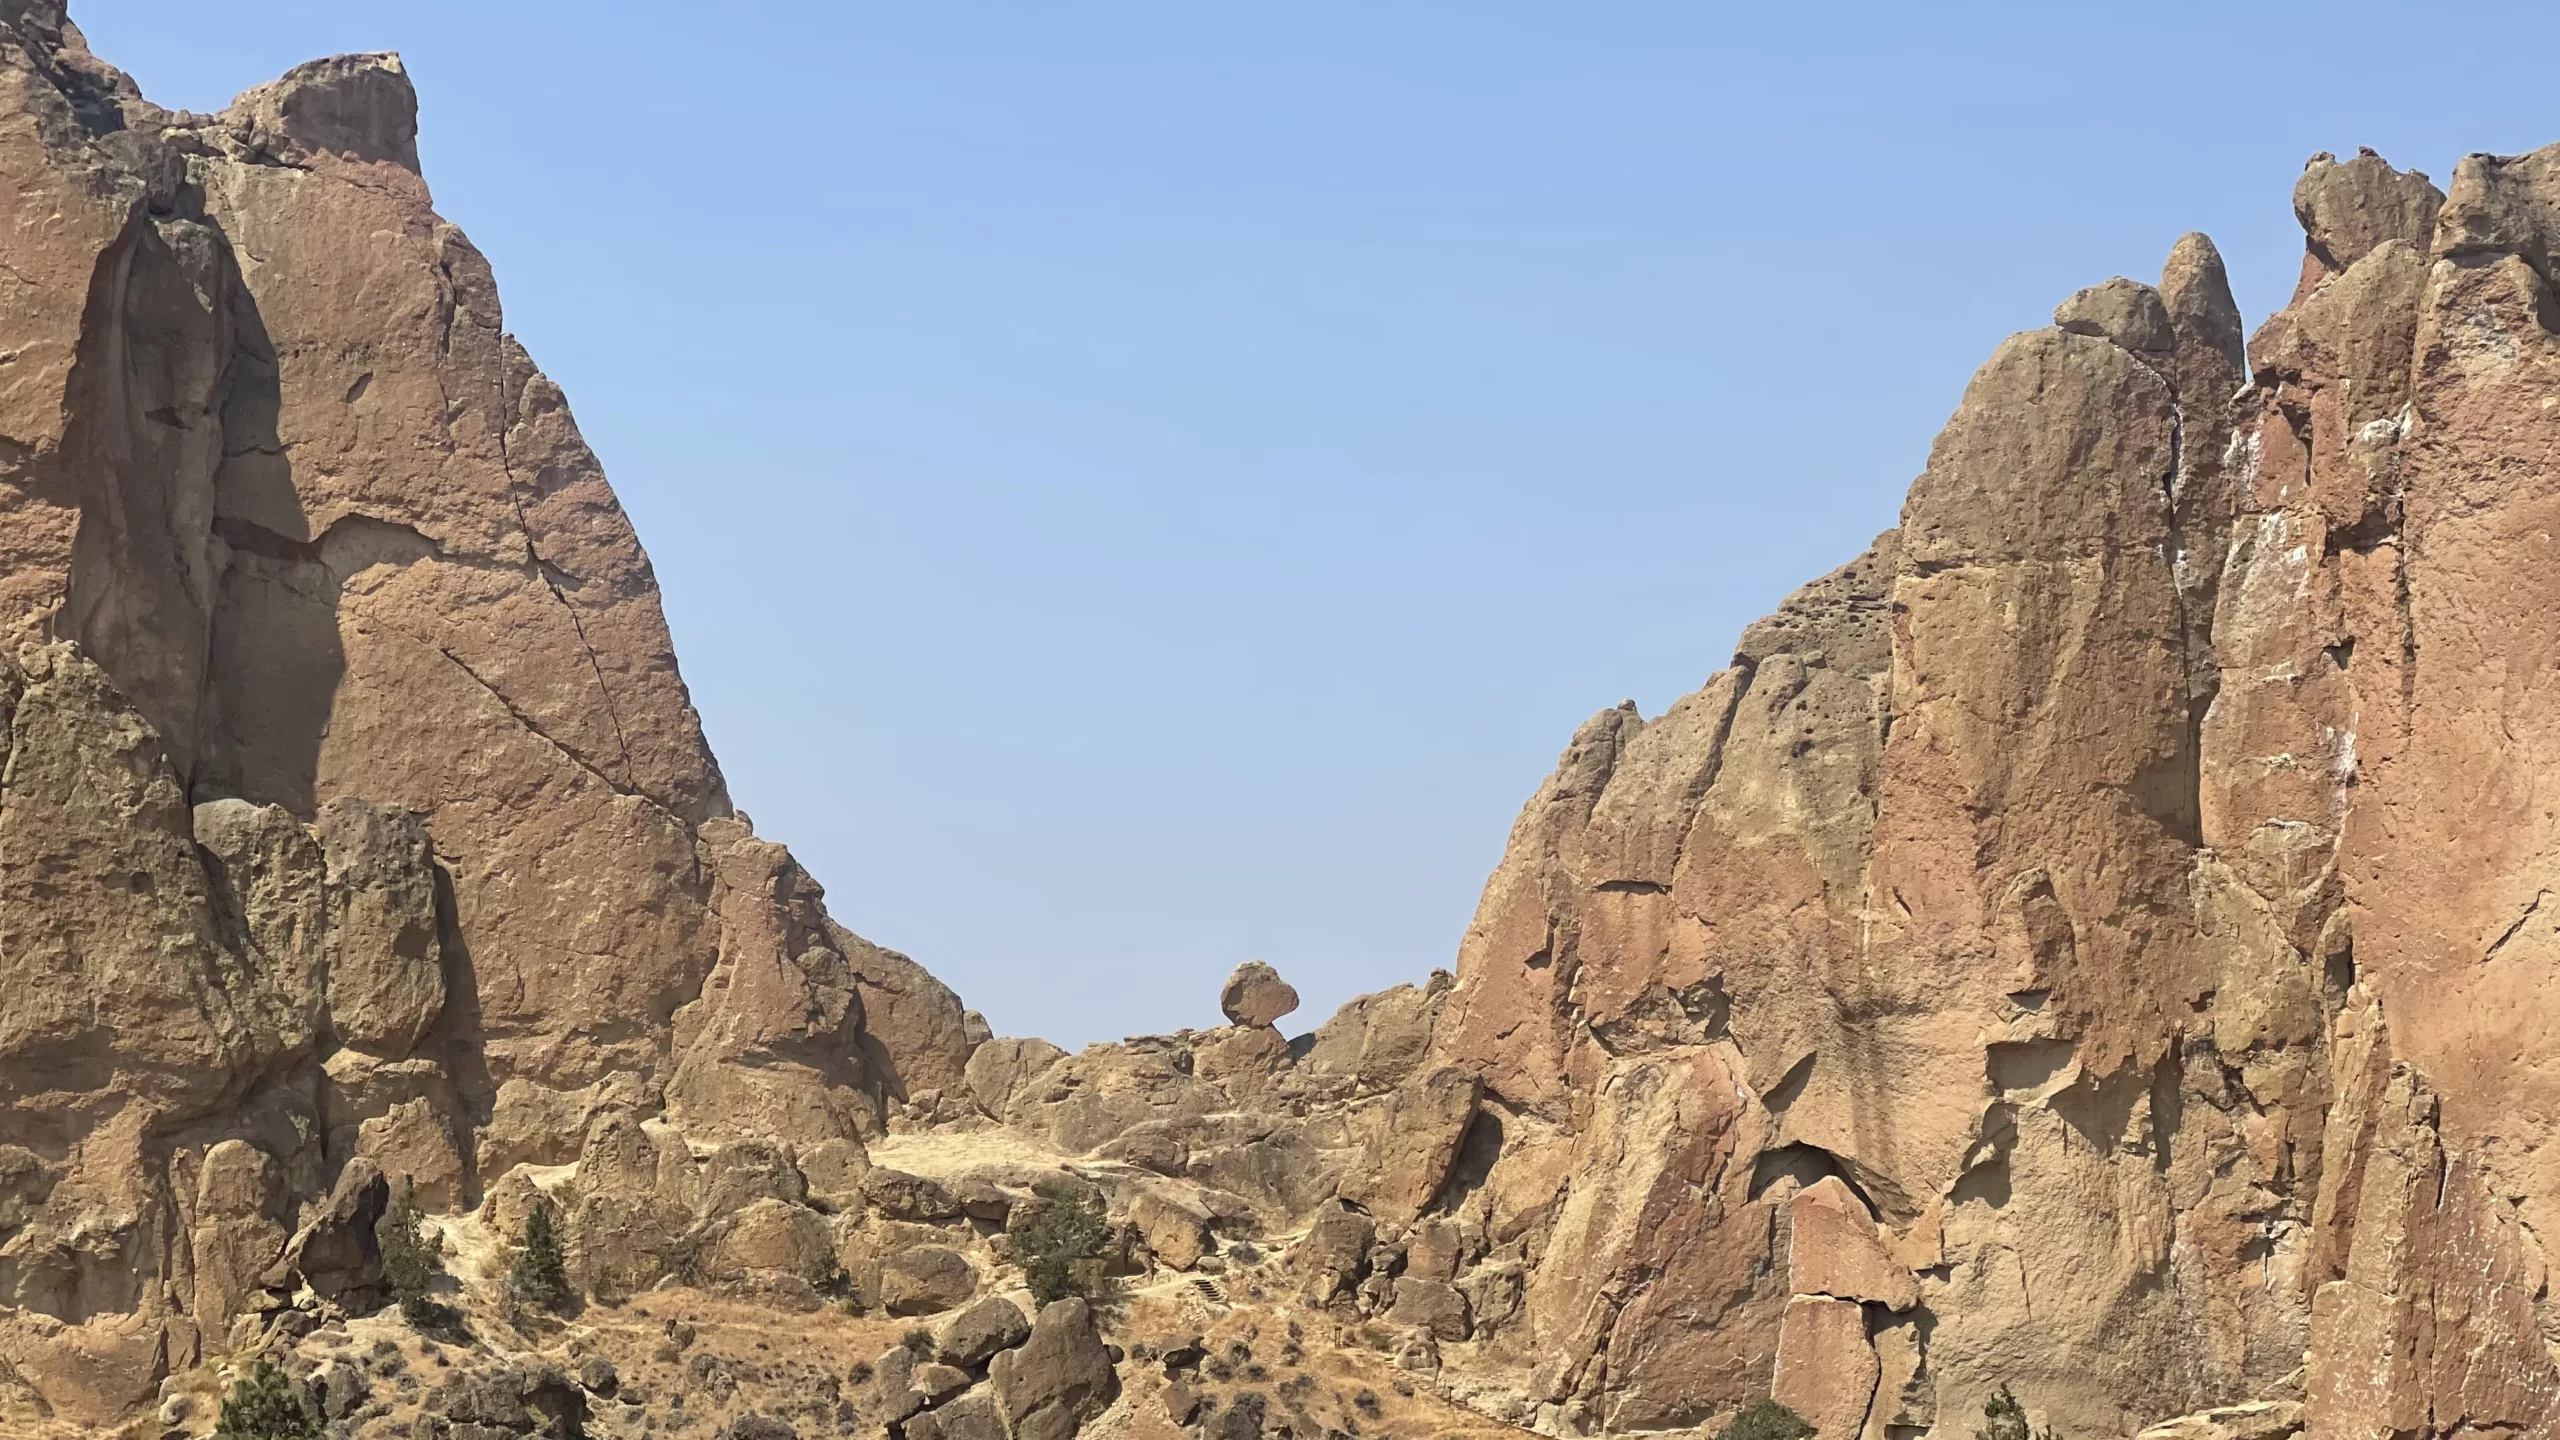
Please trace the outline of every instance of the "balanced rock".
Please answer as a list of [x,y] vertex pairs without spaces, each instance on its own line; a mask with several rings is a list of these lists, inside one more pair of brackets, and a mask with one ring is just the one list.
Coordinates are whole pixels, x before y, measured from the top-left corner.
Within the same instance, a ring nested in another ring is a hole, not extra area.
[[1268,1027],[1297,1009],[1300,1000],[1297,992],[1267,963],[1257,960],[1243,963],[1230,975],[1221,990],[1220,1007],[1231,1024],[1248,1027]]

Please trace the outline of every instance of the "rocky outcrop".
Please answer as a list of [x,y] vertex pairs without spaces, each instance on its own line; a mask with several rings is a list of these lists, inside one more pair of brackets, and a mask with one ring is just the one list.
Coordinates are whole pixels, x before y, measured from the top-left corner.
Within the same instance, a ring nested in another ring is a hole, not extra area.
[[2539,1428],[2560,1377],[2547,1353],[2539,1054],[2542,821],[2526,796],[2548,768],[2534,711],[2551,600],[2535,591],[2552,340],[2548,230],[2560,223],[2559,150],[2464,160],[2448,193],[2371,155],[2312,161],[2295,196],[2307,237],[2303,288],[2247,347],[2210,244],[2180,240],[2156,286],[2116,279],[2071,296],[2048,329],[2009,340],[1974,379],[1891,534],[1744,635],[1733,667],[1650,723],[1623,707],[1587,722],[1521,819],[1467,938],[1431,1057],[1482,1076],[1484,1133],[1439,1208],[1485,1237],[1460,1268],[1525,1272],[1520,1317],[1441,1360],[1562,1430],[1655,1428],[1727,1414],[1772,1384],[1826,1435],[1885,1436],[1971,1417],[2002,1383],[2065,1433],[2125,1433],[2170,1415],[2193,1433],[2419,1434]]
[[[2306,246],[2295,297],[2248,338],[2210,241],[2177,240],[2155,284],[2117,277],[2079,291],[1975,374],[1890,531],[1741,634],[1728,666],[1652,720],[1623,705],[1586,721],[1522,813],[1449,973],[1366,996],[1294,1039],[1295,990],[1259,961],[1228,978],[1220,1027],[1086,1048],[999,1037],[921,966],[839,925],[815,879],[732,809],[675,665],[649,564],[558,392],[505,331],[487,263],[430,205],[407,74],[386,54],[304,65],[212,116],[165,112],[91,54],[55,0],[0,4],[0,1110],[0,1423],[112,1428],[229,1355],[330,1353],[306,1379],[331,1422],[358,1423],[375,1387],[346,1337],[384,1297],[378,1220],[402,1191],[436,1214],[470,1319],[545,1332],[498,1297],[504,1246],[555,1215],[573,1288],[605,1313],[680,1293],[823,1327],[883,1325],[793,1413],[930,1440],[1058,1440],[1136,1409],[1212,1436],[1312,1435],[1388,1421],[1374,1387],[1231,1389],[1329,1350],[1502,1424],[1570,1435],[1710,1427],[1772,1392],[1832,1440],[1906,1440],[1984,1415],[2071,1435],[2399,1437],[2542,1433],[2560,1399],[2545,1243],[2560,1227],[2560,1009],[2554,652],[2560,150],[2464,158],[2444,189],[2373,154],[2312,160],[2293,195]],[[499,1366],[492,1350],[435,1391],[440,1422],[520,1433],[647,1390],[614,1369]],[[1023,1308],[1013,1221],[1074,1197],[1102,1222],[1076,1284],[1126,1283],[1112,1305]],[[656,1383],[737,1390],[668,1314]],[[791,1424],[731,1405],[735,1434]]]
[[1081,1299],[1063,1299],[1044,1306],[1032,1324],[1028,1339],[1019,1347],[996,1354],[990,1369],[994,1400],[1007,1434],[1018,1440],[1071,1440],[1085,1421],[1099,1415],[1119,1394],[1120,1385],[1111,1358],[1095,1329],[1087,1304]]
[[1297,1009],[1299,998],[1296,991],[1267,962],[1251,961],[1235,969],[1221,990],[1219,1006],[1231,1024],[1249,1027],[1268,1027]]
[[957,1086],[982,1031],[921,968],[843,932],[790,858],[735,818],[676,669],[648,562],[555,388],[505,332],[486,261],[433,210],[416,162],[416,102],[396,56],[346,56],[301,67],[214,117],[163,111],[91,54],[55,0],[0,3],[0,368],[0,610],[9,755],[0,791],[0,1140],[12,1197],[0,1214],[0,1354],[64,1419],[118,1417],[168,1372],[230,1347],[234,1323],[360,1161],[439,1208],[478,1204],[515,1165],[570,1163],[614,1117],[683,1120],[711,1144],[754,1138],[860,1145],[914,1089]]

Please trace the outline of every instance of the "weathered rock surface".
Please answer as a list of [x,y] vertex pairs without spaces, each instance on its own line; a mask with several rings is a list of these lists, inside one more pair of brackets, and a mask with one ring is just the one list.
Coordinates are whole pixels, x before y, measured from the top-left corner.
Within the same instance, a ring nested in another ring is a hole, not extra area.
[[[649,565],[558,393],[504,331],[487,263],[433,208],[418,170],[416,101],[396,56],[346,56],[301,67],[213,116],[165,112],[90,53],[56,0],[0,3],[0,490],[0,707],[9,717],[0,868],[0,1155],[21,1156],[0,1221],[0,1355],[65,1423],[112,1421],[145,1401],[162,1374],[220,1352],[279,1264],[326,1292],[364,1279],[303,1210],[335,1210],[359,1159],[439,1207],[477,1205],[515,1165],[572,1163],[602,1118],[675,1116],[703,1140],[862,1141],[912,1089],[957,1086],[982,1031],[920,967],[843,932],[789,857],[735,820],[674,662]],[[618,1257],[635,1285],[657,1280],[646,1252]],[[669,1230],[621,1212],[642,1242]]]
[[1730,1413],[1770,1382],[1829,1436],[1962,1424],[2002,1382],[2065,1434],[2120,1433],[2175,1415],[2186,1433],[2434,1434],[2547,1426],[2556,1387],[2540,1238],[2556,1225],[2539,1054],[2554,1004],[2537,968],[2552,826],[2527,796],[2559,759],[2534,721],[2557,596],[2541,595],[2546,415],[2560,400],[2548,272],[2560,209],[2560,151],[2465,159],[2447,193],[2372,156],[2313,160],[2295,194],[2307,241],[2302,291],[2247,346],[2211,245],[2181,239],[2155,287],[2117,278],[2069,298],[2051,329],[2011,339],[1978,374],[1911,493],[1899,531],[1744,635],[1734,667],[1651,723],[1622,708],[1587,723],[1521,819],[1467,938],[1431,1057],[1482,1076],[1486,1136],[1443,1206],[1486,1238],[1459,1274],[1524,1266],[1521,1315],[1441,1363],[1520,1394],[1563,1427],[1640,1428]]
[[1023,1345],[997,1353],[990,1367],[994,1401],[1012,1440],[1068,1440],[1116,1399],[1121,1388],[1112,1359],[1095,1328],[1092,1314],[1083,1299],[1062,1299],[1041,1308]]
[[1269,1027],[1298,1007],[1299,995],[1271,966],[1261,961],[1249,961],[1237,968],[1223,986],[1220,996],[1220,1008],[1231,1024],[1249,1027]]
[[945,1323],[937,1339],[937,1354],[945,1364],[967,1368],[983,1365],[998,1353],[1021,1344],[1030,1334],[1030,1323],[1014,1300],[1001,1296],[991,1296],[966,1308]]
[[[1772,1392],[1836,1440],[1962,1433],[2002,1385],[2060,1433],[2211,1440],[2543,1434],[2560,1421],[2546,1246],[2560,1230],[2559,891],[2560,657],[2560,303],[2560,150],[2464,158],[2443,189],[2372,154],[2312,160],[2293,194],[2306,239],[2298,293],[2248,339],[2211,242],[2179,238],[2154,285],[2119,276],[2075,293],[1976,373],[1889,533],[1742,633],[1726,669],[1650,721],[1626,705],[1593,716],[1522,812],[1449,974],[1364,997],[1292,1042],[1295,990],[1259,961],[1228,978],[1222,1027],[1086,1048],[998,1038],[923,968],[837,924],[816,881],[732,809],[675,665],[649,564],[558,392],[505,331],[486,262],[429,203],[408,76],[387,54],[315,61],[207,116],[162,111],[91,54],[55,0],[0,1],[0,1245],[0,1423],[113,1429],[226,1355],[319,1343],[383,1299],[375,1223],[398,1185],[488,1255],[555,1213],[573,1286],[602,1310],[696,1285],[726,1304],[864,1326],[947,1312],[927,1363],[903,1345],[793,1401],[811,1429],[900,1425],[911,1440],[1068,1440],[1146,1369],[1104,1326],[1173,1323],[1159,1411],[1212,1436],[1319,1435],[1379,1398],[1308,1418],[1305,1386],[1216,1392],[1335,1345],[1503,1423],[1574,1435],[1708,1427]],[[1101,1198],[1105,1235],[1081,1273],[1129,1283],[1128,1315],[1062,1300],[1025,1320],[1007,1225],[1060,1183]],[[439,1385],[444,1423],[512,1433],[642,1391],[532,1366]],[[386,1377],[341,1354],[300,1374],[333,1422],[364,1424]],[[665,1373],[709,1397],[741,1382],[667,1316]],[[732,1408],[730,1432],[795,1425]]]

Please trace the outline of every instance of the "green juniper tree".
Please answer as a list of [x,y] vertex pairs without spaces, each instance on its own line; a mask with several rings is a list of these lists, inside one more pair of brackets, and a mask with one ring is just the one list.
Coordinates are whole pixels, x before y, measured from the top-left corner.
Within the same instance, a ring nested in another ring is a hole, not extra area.
[[1016,1208],[1007,1229],[1014,1260],[1020,1265],[1036,1303],[1043,1305],[1068,1297],[1089,1297],[1093,1290],[1098,1260],[1109,1233],[1099,1195],[1089,1189],[1052,1181],[1036,1188],[1035,1199]]
[[565,1270],[565,1255],[549,1200],[537,1197],[527,1221],[522,1240],[513,1248],[506,1286],[511,1297],[548,1309],[556,1309],[568,1303],[571,1293]]
[[409,1324],[421,1330],[443,1328],[457,1318],[455,1311],[431,1298],[432,1282],[446,1271],[436,1240],[424,1233],[424,1214],[416,1199],[414,1183],[405,1179],[376,1227],[377,1238],[383,1260],[384,1284]]
[[1795,1411],[1771,1397],[1763,1397],[1745,1409],[1723,1430],[1717,1433],[1716,1440],[1811,1440],[1817,1431]]
[[217,1433],[233,1440],[320,1440],[322,1425],[305,1391],[269,1359],[261,1356],[250,1373],[238,1379],[221,1407]]

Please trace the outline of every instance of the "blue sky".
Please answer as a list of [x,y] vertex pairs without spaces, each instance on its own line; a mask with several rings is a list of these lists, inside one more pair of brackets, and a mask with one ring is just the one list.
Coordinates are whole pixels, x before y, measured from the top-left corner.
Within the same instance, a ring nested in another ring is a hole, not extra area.
[[403,51],[422,94],[422,153],[440,205],[495,261],[511,325],[566,390],[656,561],[685,669],[740,804],[826,883],[839,919],[933,967],[1004,1031],[1077,1042],[1216,1021],[1216,982],[1241,959],[1267,958],[1300,986],[1309,1027],[1343,999],[1447,965],[1512,818],[1580,718],[1629,696],[1651,715],[1720,666],[1741,626],[1886,527],[1973,367],[2074,288],[2120,273],[2148,279],[2183,230],[2216,237],[2252,325],[2289,292],[2300,254],[2289,189],[2307,154],[2368,144],[2443,181],[2459,154],[2560,141],[2560,11],[2532,5],[2445,25],[2419,6],[1751,6],[1291,0],[1291,4],[679,3],[73,0],[91,42],[163,103],[203,110],[307,57],[359,48]]

